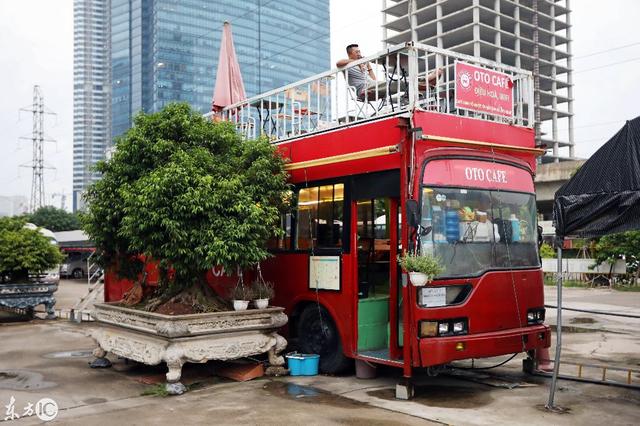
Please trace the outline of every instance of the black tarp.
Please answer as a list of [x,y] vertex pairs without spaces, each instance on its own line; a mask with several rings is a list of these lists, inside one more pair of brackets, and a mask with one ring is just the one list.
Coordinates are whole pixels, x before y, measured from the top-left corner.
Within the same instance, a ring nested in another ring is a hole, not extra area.
[[573,177],[558,190],[555,195],[553,214],[557,237],[575,236],[584,237],[596,237],[608,234],[640,229],[640,116],[630,121],[586,161]]

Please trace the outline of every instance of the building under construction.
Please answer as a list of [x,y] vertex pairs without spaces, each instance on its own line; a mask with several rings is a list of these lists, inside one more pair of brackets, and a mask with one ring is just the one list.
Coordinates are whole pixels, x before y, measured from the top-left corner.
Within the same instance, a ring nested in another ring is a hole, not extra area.
[[410,15],[414,20],[415,40],[429,45],[483,58],[525,69],[534,72],[535,97],[537,108],[536,113],[539,123],[538,142],[550,148],[541,161],[549,163],[574,159],[572,72],[571,29],[569,0],[383,0],[383,39],[387,46],[401,44],[412,40]]

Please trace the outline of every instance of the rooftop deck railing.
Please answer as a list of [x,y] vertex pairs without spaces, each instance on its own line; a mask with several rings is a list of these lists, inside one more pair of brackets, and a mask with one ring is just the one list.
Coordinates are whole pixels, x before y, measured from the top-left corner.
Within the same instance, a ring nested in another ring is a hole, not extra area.
[[[222,119],[234,122],[238,130],[248,139],[264,135],[270,138],[274,143],[384,117],[416,110],[422,110],[528,127],[533,127],[533,80],[530,72],[495,62],[421,44],[409,44],[393,47],[368,57],[352,62],[348,66],[331,70],[228,106],[219,113]],[[508,75],[512,84],[513,110],[510,117],[502,115],[457,108],[454,101],[455,91],[455,64],[456,60]],[[366,64],[370,64],[377,78],[358,88],[349,85],[348,70],[362,65],[366,70]]]

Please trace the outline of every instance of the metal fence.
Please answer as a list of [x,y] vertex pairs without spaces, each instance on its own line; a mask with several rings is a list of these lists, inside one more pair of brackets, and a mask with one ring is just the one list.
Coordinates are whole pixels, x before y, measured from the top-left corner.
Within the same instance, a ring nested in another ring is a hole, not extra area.
[[[425,45],[409,43],[405,45],[390,48],[371,56],[350,63],[346,67],[333,69],[287,86],[270,91],[224,108],[219,115],[220,119],[231,121],[247,139],[265,135],[274,142],[307,135],[365,121],[415,110],[430,111],[528,127],[533,127],[533,80],[530,72],[495,62]],[[454,102],[455,90],[455,61],[459,61],[507,74],[513,85],[513,116],[508,118],[497,114],[482,113],[456,107]],[[358,87],[350,86],[348,75],[362,65],[366,69],[369,64],[377,77]]]

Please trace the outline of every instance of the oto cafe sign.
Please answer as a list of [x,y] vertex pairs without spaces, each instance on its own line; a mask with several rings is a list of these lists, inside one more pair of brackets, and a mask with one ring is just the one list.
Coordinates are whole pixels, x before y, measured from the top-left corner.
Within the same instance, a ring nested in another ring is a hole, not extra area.
[[455,61],[455,109],[463,109],[507,117],[513,117],[513,81],[509,75],[462,62]]

